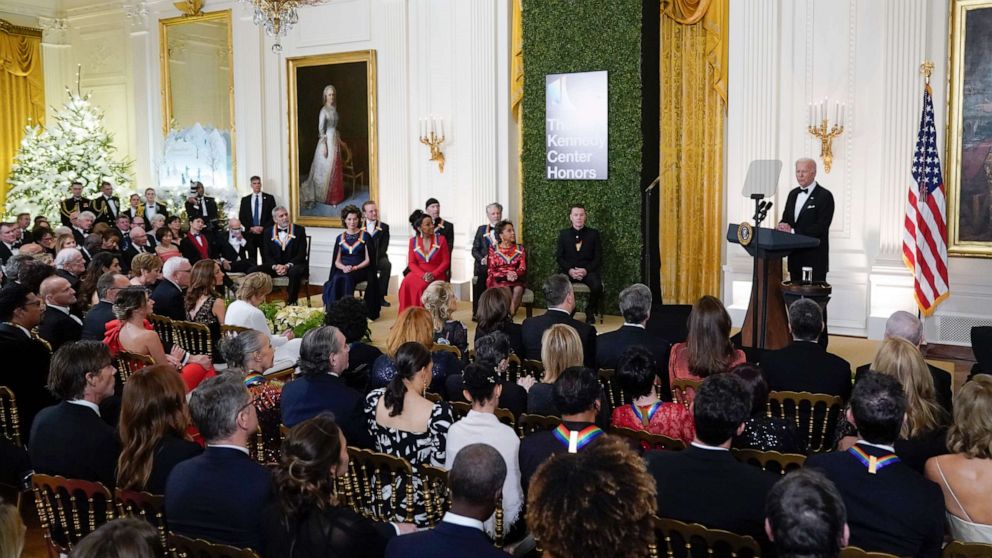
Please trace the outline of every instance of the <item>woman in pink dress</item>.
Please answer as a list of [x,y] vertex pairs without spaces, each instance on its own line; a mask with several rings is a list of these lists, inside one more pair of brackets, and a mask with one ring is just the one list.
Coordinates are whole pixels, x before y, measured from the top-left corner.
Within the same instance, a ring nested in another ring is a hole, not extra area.
[[410,271],[404,278],[401,284],[399,292],[399,312],[410,306],[422,306],[421,298],[428,285],[437,279],[443,279],[450,265],[450,257],[445,237],[435,233],[433,218],[428,214],[417,211],[411,217],[411,224],[416,227],[417,233],[411,238],[408,253],[408,264]]
[[173,231],[168,227],[161,227],[156,233],[156,237],[158,244],[155,249],[156,254],[160,257],[163,264],[171,258],[176,257],[181,255],[177,245],[173,243],[178,239],[174,235]]
[[669,365],[670,382],[680,379],[700,380],[712,374],[726,372],[731,368],[746,361],[744,353],[734,347],[730,340],[731,319],[720,299],[707,295],[699,299],[693,307],[688,324],[688,336],[686,342],[673,345],[670,352]]

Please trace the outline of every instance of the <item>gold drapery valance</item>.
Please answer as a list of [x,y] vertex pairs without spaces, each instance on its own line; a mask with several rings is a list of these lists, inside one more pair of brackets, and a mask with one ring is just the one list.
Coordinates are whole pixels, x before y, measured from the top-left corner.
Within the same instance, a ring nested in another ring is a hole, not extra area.
[[0,108],[0,207],[4,204],[8,187],[7,180],[13,160],[23,136],[25,126],[30,123],[44,124],[45,111],[44,88],[41,49],[41,31],[12,25],[8,21],[0,20],[0,99],[4,100]]
[[661,10],[661,45],[660,176],[661,194],[660,239],[662,284],[666,303],[692,303],[704,294],[719,295],[722,233],[723,168],[728,66],[729,0],[667,0]]

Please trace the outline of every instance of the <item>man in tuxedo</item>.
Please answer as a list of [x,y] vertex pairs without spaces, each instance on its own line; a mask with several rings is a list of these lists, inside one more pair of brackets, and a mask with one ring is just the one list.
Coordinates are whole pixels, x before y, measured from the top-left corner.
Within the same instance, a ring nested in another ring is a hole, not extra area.
[[218,207],[215,198],[205,196],[205,191],[204,186],[201,182],[197,181],[191,189],[190,194],[185,203],[185,207],[188,218],[191,222],[194,217],[198,216],[203,218],[206,230],[211,231],[216,230],[218,223]]
[[472,289],[472,302],[473,318],[477,315],[478,303],[482,294],[486,289],[486,282],[488,274],[488,255],[490,247],[497,245],[499,241],[496,237],[495,227],[502,219],[503,206],[495,202],[486,206],[486,212],[488,224],[479,226],[475,234],[471,253],[475,261],[474,266],[474,281]]
[[133,258],[139,254],[146,253],[154,253],[154,248],[149,245],[149,237],[145,230],[141,227],[136,226],[131,228],[128,234],[128,248],[122,251],[122,269],[126,274],[130,269]]
[[[621,356],[628,347],[640,346],[650,351],[660,369],[667,369],[670,346],[669,342],[646,331],[646,324],[649,318],[652,304],[652,295],[649,287],[638,283],[623,290],[619,297],[619,306],[624,319],[624,325],[616,331],[603,334],[597,338],[597,367],[601,369],[616,369]],[[667,374],[662,374],[659,378],[662,383],[662,394],[670,393]]]
[[75,248],[65,248],[59,251],[55,258],[54,263],[57,275],[64,278],[69,281],[70,285],[74,290],[78,289],[81,281],[81,277],[85,270],[85,261],[79,249]]
[[577,331],[582,341],[585,365],[591,368],[596,367],[597,357],[597,345],[596,330],[594,326],[575,320],[572,316],[575,306],[575,300],[571,282],[565,274],[557,274],[549,277],[545,281],[543,288],[548,309],[544,314],[525,319],[522,325],[522,335],[525,352],[523,358],[541,360],[542,334],[554,324],[561,323],[571,326]]
[[81,247],[85,245],[86,237],[90,235],[91,230],[96,220],[96,215],[90,211],[83,211],[77,215],[75,223],[72,226],[72,233],[77,243],[77,247]]
[[435,198],[430,198],[426,201],[425,208],[425,212],[431,216],[434,220],[436,233],[441,235],[445,238],[448,245],[449,255],[453,251],[454,243],[454,224],[440,217],[440,206],[439,201]]
[[663,517],[760,538],[764,536],[764,501],[777,476],[737,460],[729,451],[733,437],[742,432],[751,410],[751,396],[741,379],[731,374],[718,374],[706,378],[697,389],[692,407],[695,427],[695,437],[690,446],[681,451],[651,451],[646,456],[649,471],[657,481],[658,514]]
[[82,320],[77,316],[71,313],[70,309],[77,301],[76,293],[66,278],[53,275],[41,282],[40,289],[40,296],[44,301],[47,307],[37,333],[50,344],[52,351],[57,351],[63,344],[80,340],[82,333]]
[[179,244],[180,253],[192,264],[204,259],[211,259],[215,251],[213,244],[210,239],[208,234],[204,233],[206,226],[203,217],[198,215],[190,218],[189,223],[189,231],[181,240]]
[[[555,454],[567,452],[576,453],[595,441],[604,432],[595,425],[595,421],[602,405],[601,397],[602,391],[596,372],[587,367],[571,367],[564,370],[553,386],[553,396],[556,407],[561,412],[565,441],[555,435],[553,431],[539,431],[528,435],[521,440],[519,451],[519,461],[522,487],[527,491],[531,478],[541,464]],[[570,441],[572,432],[583,440],[573,446]]]
[[31,330],[41,323],[45,311],[43,300],[23,286],[15,283],[0,289],[0,355],[3,355],[4,365],[0,371],[0,384],[9,387],[16,396],[19,410],[22,439],[27,441],[27,435],[36,414],[43,408],[55,402],[46,388],[46,382],[51,354],[47,345],[32,334]]
[[22,245],[33,241],[30,232],[31,217],[29,213],[19,213],[16,217],[15,224],[17,228],[17,245]]
[[254,270],[264,272],[274,277],[288,277],[287,304],[291,305],[297,302],[299,291],[303,278],[309,275],[307,256],[307,239],[305,227],[290,223],[288,212],[285,207],[279,206],[272,213],[275,225],[266,229],[263,242],[262,258],[263,264]]
[[113,187],[111,183],[104,180],[101,184],[101,195],[92,200],[92,209],[96,215],[96,222],[104,222],[113,226],[121,212],[121,207],[120,202],[117,197],[113,195]]
[[92,209],[92,201],[82,196],[83,184],[78,181],[73,181],[70,187],[71,197],[64,199],[60,202],[60,219],[63,226],[72,226],[71,217],[74,214],[78,214]]
[[[884,338],[896,337],[904,339],[920,348],[925,341],[923,323],[917,316],[905,311],[897,311],[890,316],[885,325]],[[931,364],[927,363],[933,381],[938,403],[947,411],[949,416],[953,416],[953,410],[951,389],[952,379],[951,374]],[[855,376],[856,383],[862,375],[870,369],[871,363],[867,363],[857,368]]]
[[241,220],[233,218],[228,221],[227,231],[218,232],[218,237],[215,242],[216,252],[220,259],[222,270],[238,273],[245,273],[256,264],[256,258],[250,254],[250,242],[245,238]]
[[10,257],[19,253],[19,248],[17,245],[17,229],[15,224],[8,222],[0,223],[0,265],[6,265]]
[[855,386],[846,417],[857,429],[861,437],[850,449],[811,456],[804,467],[820,470],[835,484],[846,505],[850,530],[850,544],[871,552],[883,552],[901,556],[939,556],[944,534],[944,500],[940,487],[925,478],[898,458],[893,446],[899,437],[907,406],[906,396],[898,380],[892,376],[868,371]]
[[484,558],[505,558],[507,554],[494,546],[486,534],[483,524],[494,512],[502,492],[507,473],[507,465],[498,451],[491,446],[483,443],[466,445],[455,457],[448,478],[451,496],[451,505],[439,524],[432,529],[391,539],[386,549],[385,558],[446,558],[454,556],[470,556]]
[[276,206],[275,198],[271,194],[262,192],[262,183],[259,176],[252,176],[250,180],[252,193],[242,198],[238,216],[242,224],[246,224],[248,230],[244,235],[248,243],[248,253],[253,265],[257,260],[258,251],[262,244],[264,230],[274,224],[272,213]]
[[791,344],[781,349],[766,352],[760,360],[770,391],[790,391],[818,393],[841,396],[845,401],[851,396],[851,365],[841,357],[828,352],[816,342],[823,329],[823,318],[819,305],[811,299],[799,299],[788,308],[789,326],[793,339]]
[[32,442],[29,447],[32,462],[37,473],[98,482],[110,488],[116,485],[115,470],[120,449],[115,430],[101,418],[99,404],[114,394],[115,384],[115,370],[108,349],[103,343],[95,341],[81,341],[68,344],[54,354],[48,379],[49,389],[62,401],[39,412],[32,425]]
[[388,224],[380,221],[376,201],[368,200],[362,204],[365,230],[372,236],[375,246],[373,255],[375,262],[379,285],[379,292],[382,298],[380,306],[389,308],[390,304],[385,298],[388,290],[391,273],[391,264],[387,254],[390,238],[390,229]]
[[171,530],[186,537],[203,539],[240,548],[262,549],[262,511],[271,500],[272,474],[249,457],[248,442],[258,429],[258,419],[251,395],[239,376],[223,374],[203,381],[190,395],[189,408],[193,421],[206,442],[206,449],[202,454],[182,462],[175,466],[168,478],[165,493],[165,508]]
[[109,272],[102,275],[97,282],[96,290],[99,302],[90,309],[84,316],[81,334],[81,339],[103,341],[105,334],[106,324],[116,318],[113,311],[113,305],[120,290],[130,286],[128,278],[124,275]]
[[132,226],[130,217],[125,213],[120,213],[115,221],[115,227],[112,231],[120,234],[121,242],[118,247],[121,251],[127,250],[130,246],[130,236],[129,234]]
[[165,316],[175,320],[187,320],[183,298],[183,292],[189,286],[191,267],[190,261],[183,257],[172,257],[163,266],[163,279],[158,283],[150,296],[155,303],[153,310],[155,314]]
[[156,215],[161,214],[167,219],[169,215],[165,204],[156,200],[156,193],[154,188],[147,188],[144,193],[145,197],[145,201],[140,207],[142,215],[146,221],[150,223],[152,218]]
[[846,520],[847,515],[843,500],[834,484],[822,474],[810,469],[799,469],[788,474],[777,481],[768,495],[765,506],[766,513],[765,530],[768,537],[774,544],[778,558],[807,558],[813,556],[838,556],[842,548],[847,546],[850,533]]
[[788,269],[791,281],[798,282],[802,280],[802,267],[813,267],[812,281],[825,281],[829,268],[829,231],[834,211],[834,200],[831,192],[817,183],[815,179],[817,171],[816,163],[813,159],[803,158],[796,161],[795,170],[798,186],[789,192],[781,220],[777,227],[780,231],[797,233],[819,239],[820,243],[817,247],[793,251],[788,258]]
[[555,256],[560,273],[566,274],[571,281],[585,284],[591,290],[586,310],[586,323],[594,323],[594,314],[599,308],[599,301],[604,292],[600,271],[602,260],[600,236],[597,230],[586,226],[586,210],[582,204],[572,204],[569,217],[572,227],[561,230],[557,240]]

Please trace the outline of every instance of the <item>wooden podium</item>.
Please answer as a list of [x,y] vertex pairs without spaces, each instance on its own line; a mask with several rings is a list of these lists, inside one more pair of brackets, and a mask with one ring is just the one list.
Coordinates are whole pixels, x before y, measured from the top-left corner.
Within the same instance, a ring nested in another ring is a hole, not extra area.
[[741,244],[754,259],[751,296],[741,333],[743,346],[760,349],[780,349],[790,344],[787,311],[781,285],[783,277],[781,260],[794,250],[816,247],[820,242],[818,238],[784,232],[769,228],[755,228],[745,225],[749,232],[741,232],[739,224],[729,224],[726,240],[736,244]]

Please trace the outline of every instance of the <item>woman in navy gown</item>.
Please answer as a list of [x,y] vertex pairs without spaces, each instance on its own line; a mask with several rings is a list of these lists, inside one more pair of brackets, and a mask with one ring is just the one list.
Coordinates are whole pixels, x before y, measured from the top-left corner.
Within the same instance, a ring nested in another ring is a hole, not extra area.
[[377,290],[377,282],[374,267],[375,260],[371,255],[373,251],[373,237],[360,228],[361,214],[359,208],[353,205],[348,205],[342,210],[341,214],[346,230],[335,239],[332,259],[333,263],[328,280],[325,284],[323,299],[325,307],[346,296],[352,296],[358,283],[366,281],[365,303],[368,309],[370,318],[375,319],[379,316],[379,302],[381,298]]

